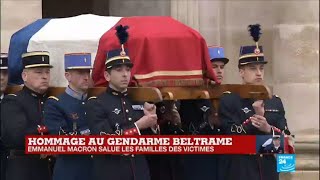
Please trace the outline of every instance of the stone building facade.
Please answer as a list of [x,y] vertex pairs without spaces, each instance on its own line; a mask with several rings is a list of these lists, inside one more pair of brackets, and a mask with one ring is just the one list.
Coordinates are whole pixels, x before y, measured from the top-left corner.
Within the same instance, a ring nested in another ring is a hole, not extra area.
[[[110,15],[117,16],[156,15],[171,16],[199,31],[204,37],[209,45],[220,45],[225,48],[226,56],[230,59],[230,63],[226,66],[226,83],[239,83],[240,79],[238,75],[237,61],[240,46],[253,44],[247,32],[247,25],[254,23],[261,23],[263,34],[259,43],[264,46],[264,51],[266,58],[269,62],[266,69],[266,83],[273,87],[273,92],[281,97],[285,106],[289,127],[296,136],[297,158],[297,172],[293,174],[283,174],[282,179],[318,179],[319,173],[319,56],[319,0],[313,0],[237,0],[120,0],[109,0],[108,10]],[[1,52],[7,52],[11,34],[37,19],[42,17],[42,0],[1,0]]]

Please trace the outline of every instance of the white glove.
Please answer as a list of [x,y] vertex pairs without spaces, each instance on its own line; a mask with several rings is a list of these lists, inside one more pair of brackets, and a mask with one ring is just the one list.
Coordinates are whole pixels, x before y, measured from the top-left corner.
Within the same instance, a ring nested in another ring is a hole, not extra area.
[[272,142],[272,138],[270,138],[261,146],[264,147],[265,147],[271,144]]

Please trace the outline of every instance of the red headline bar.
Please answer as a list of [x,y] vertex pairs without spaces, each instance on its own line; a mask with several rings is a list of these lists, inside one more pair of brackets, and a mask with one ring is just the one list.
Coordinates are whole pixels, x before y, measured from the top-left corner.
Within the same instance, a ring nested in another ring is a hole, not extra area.
[[25,140],[25,153],[28,154],[256,154],[256,136],[179,136],[121,136],[111,135],[109,136],[27,136]]

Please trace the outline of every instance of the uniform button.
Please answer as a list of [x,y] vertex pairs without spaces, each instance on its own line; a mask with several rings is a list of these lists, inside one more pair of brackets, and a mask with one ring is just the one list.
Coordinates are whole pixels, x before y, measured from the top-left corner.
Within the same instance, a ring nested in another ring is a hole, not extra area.
[[86,115],[86,111],[84,114]]
[[127,114],[129,111],[127,108],[126,110]]
[[131,119],[133,118],[128,118],[129,121],[133,120]]
[[43,102],[40,103],[43,104]]
[[220,132],[220,129],[217,129],[218,132]]
[[123,102],[124,105],[127,103]]
[[82,104],[85,104],[85,102],[82,102]]

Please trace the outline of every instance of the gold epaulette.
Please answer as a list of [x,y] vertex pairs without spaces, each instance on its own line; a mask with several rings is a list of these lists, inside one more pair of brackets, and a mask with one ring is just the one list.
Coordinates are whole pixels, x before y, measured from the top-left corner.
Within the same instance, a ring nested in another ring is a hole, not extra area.
[[53,96],[49,96],[48,99],[53,99],[57,101],[59,101],[59,99],[57,97]]
[[231,92],[230,91],[227,91],[223,92],[223,94],[231,94]]
[[88,100],[92,99],[96,99],[98,97],[94,96],[91,96],[93,97],[88,98]]

